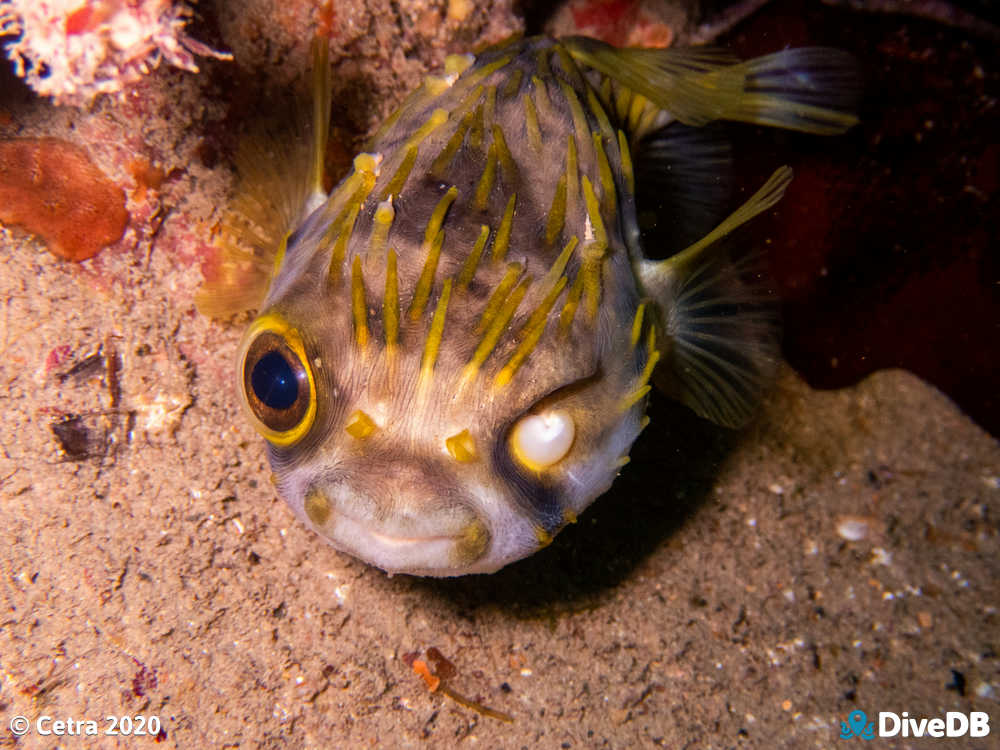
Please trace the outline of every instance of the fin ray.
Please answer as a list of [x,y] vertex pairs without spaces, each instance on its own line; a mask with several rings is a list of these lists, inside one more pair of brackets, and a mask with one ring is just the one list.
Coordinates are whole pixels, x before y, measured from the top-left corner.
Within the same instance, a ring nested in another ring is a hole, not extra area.
[[258,307],[265,298],[278,261],[282,257],[289,234],[327,197],[323,187],[323,174],[331,101],[331,80],[326,39],[317,37],[312,45],[313,91],[312,121],[301,115],[304,105],[294,101],[281,108],[285,115],[242,138],[236,157],[238,180],[237,193],[223,221],[220,260],[218,271],[205,280],[195,299],[198,310],[211,317],[224,318]]
[[853,110],[859,95],[857,67],[853,57],[840,50],[818,47],[791,49],[739,63],[726,51],[709,48],[665,49],[616,48],[595,40],[575,37],[564,42],[576,59],[647,98],[655,105],[687,125],[700,126],[716,120],[736,120],[819,134],[840,134],[858,122]]
[[639,217],[643,246],[662,248],[661,258],[678,251],[692,244],[711,230],[723,219],[733,191],[732,157],[730,143],[723,125],[717,124],[694,128],[675,122],[657,130],[641,139],[637,145],[634,162],[636,211]]
[[748,420],[772,378],[778,358],[778,318],[775,303],[759,270],[762,256],[754,254],[734,259],[731,233],[752,218],[775,204],[781,197],[791,178],[791,170],[786,167],[777,170],[762,188],[706,236],[677,255],[663,261],[641,261],[637,270],[645,292],[658,302],[658,326],[663,342],[659,347],[665,355],[654,376],[657,385],[704,417],[727,427],[739,427]]

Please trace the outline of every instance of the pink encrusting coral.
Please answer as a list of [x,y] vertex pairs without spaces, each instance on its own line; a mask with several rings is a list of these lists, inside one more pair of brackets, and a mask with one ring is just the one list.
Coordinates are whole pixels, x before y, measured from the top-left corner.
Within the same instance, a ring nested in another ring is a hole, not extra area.
[[168,0],[0,0],[0,35],[18,35],[4,45],[17,73],[37,92],[63,104],[85,104],[99,94],[120,92],[159,64],[161,60],[188,71],[197,72],[196,55],[227,59],[231,57],[187,36],[183,31],[191,11],[187,6]]

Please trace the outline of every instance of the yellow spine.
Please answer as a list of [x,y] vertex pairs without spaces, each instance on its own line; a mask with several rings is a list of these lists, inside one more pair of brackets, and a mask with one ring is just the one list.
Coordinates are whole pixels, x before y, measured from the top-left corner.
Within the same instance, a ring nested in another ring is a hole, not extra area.
[[539,75],[546,79],[551,78],[552,75],[549,63],[549,51],[544,49],[537,52],[536,57],[536,66],[539,72]]
[[542,140],[540,126],[538,120],[538,115],[533,98],[526,91],[522,96],[523,107],[525,112],[526,128],[526,132],[529,144],[536,155],[541,155],[542,151]]
[[647,346],[648,358],[643,369],[638,378],[634,389],[623,397],[620,403],[620,409],[626,412],[650,392],[651,388],[648,384],[654,370],[660,358],[660,352],[655,349],[655,330],[651,327],[647,336]]
[[594,239],[595,243],[603,248],[607,248],[608,244],[608,238],[602,217],[599,203],[592,185],[588,177],[585,174],[582,178],[582,184],[585,202],[592,229],[594,234]]
[[622,412],[626,412],[629,410],[645,397],[651,390],[651,386],[645,385],[624,396],[619,404],[619,408]]
[[579,241],[576,236],[572,236],[568,241],[554,263],[546,274],[542,281],[542,289],[549,289],[555,285],[564,272],[570,258],[578,245]]
[[345,425],[345,431],[356,439],[363,440],[371,436],[377,430],[377,426],[373,419],[366,413],[361,410],[356,410],[349,415]]
[[356,343],[359,349],[366,349],[369,333],[368,329],[365,291],[362,273],[361,258],[355,255],[352,264],[352,310]]
[[588,139],[590,130],[587,124],[585,113],[578,97],[570,85],[561,79],[559,82],[564,95],[569,105],[574,125],[574,130],[578,139],[581,143],[585,143]]
[[378,204],[373,216],[373,226],[370,241],[370,247],[369,251],[372,257],[380,257],[385,247],[386,242],[395,214],[391,198]]
[[626,121],[629,114],[632,102],[632,97],[633,93],[631,89],[621,85],[615,85],[615,107],[617,119],[620,122]]
[[425,263],[415,289],[414,296],[409,307],[409,318],[414,321],[418,320],[422,315],[430,295],[444,239],[445,231],[441,230],[430,245]]
[[467,428],[460,432],[445,439],[446,448],[454,460],[463,463],[469,463],[478,459],[478,453],[475,441]]
[[466,75],[464,84],[469,87],[477,86],[489,76],[508,64],[513,59],[510,54]]
[[477,151],[482,148],[483,142],[484,105],[481,101],[473,111],[468,134],[468,140],[469,148]]
[[399,305],[397,266],[397,255],[395,250],[390,248],[387,259],[384,295],[383,300],[383,315],[387,353],[391,355],[395,352],[398,340],[400,310]]
[[607,155],[604,148],[603,136],[595,131],[592,135],[593,144],[597,158],[599,175],[602,191],[601,207],[611,216],[617,209],[616,192],[614,180]]
[[572,222],[575,217],[578,207],[580,174],[579,173],[576,138],[570,133],[567,137],[566,174],[566,214]]
[[463,383],[467,383],[474,379],[481,366],[492,351],[526,293],[532,281],[530,277],[523,279],[507,299],[493,321],[463,372],[462,379]]
[[515,211],[516,197],[516,193],[512,193],[509,198],[499,227],[497,233],[493,248],[492,255],[493,261],[496,262],[503,260],[506,255],[508,248],[512,231],[513,219]]
[[517,168],[512,154],[507,144],[502,131],[498,125],[494,124],[492,129],[494,142],[499,163],[507,179],[512,185],[516,181],[517,175]]
[[582,267],[574,280],[560,315],[559,330],[560,335],[564,336],[568,334],[572,326],[575,316],[583,291],[584,273]]
[[624,177],[626,187],[630,195],[634,195],[635,190],[633,166],[631,158],[630,147],[626,135],[622,130],[617,130],[618,142],[622,173]]
[[473,63],[474,59],[471,55],[463,54],[451,54],[445,57],[444,68],[446,75],[460,75],[466,71]]
[[519,263],[510,263],[504,275],[487,302],[476,328],[476,333],[481,334],[489,328],[498,312],[523,271],[523,266]]
[[360,207],[360,203],[355,203],[351,207],[341,226],[340,232],[333,246],[328,273],[328,278],[332,286],[339,284],[343,272],[343,263],[346,256],[346,251]]
[[442,291],[433,315],[430,329],[428,333],[422,358],[420,376],[420,387],[425,388],[431,381],[442,338],[452,286],[452,278],[444,281]]
[[484,170],[477,184],[474,195],[473,205],[475,209],[480,211],[485,210],[494,183],[497,163],[497,153],[496,142],[493,140],[488,149],[486,163]]
[[456,282],[456,291],[461,292],[465,290],[474,277],[480,260],[486,244],[489,238],[490,230],[487,225],[481,226],[480,233],[471,252],[466,258]]
[[494,382],[494,387],[498,389],[502,388],[510,382],[520,367],[533,351],[545,330],[548,320],[548,316],[556,300],[566,286],[567,280],[562,276],[532,314],[519,333],[520,342],[517,348],[506,364],[498,374]]
[[555,47],[555,53],[564,71],[571,81],[574,86],[582,88],[585,84],[581,72],[573,59],[565,48],[560,44]]
[[585,307],[588,321],[593,324],[596,320],[601,296],[601,266],[606,246],[602,246],[596,243],[589,243],[584,252],[584,260],[581,270],[583,278]]
[[565,173],[560,176],[556,186],[555,191],[548,215],[546,226],[545,235],[546,244],[552,245],[564,227],[567,197],[566,193],[567,189],[567,182]]
[[604,104],[613,106],[614,102],[612,80],[606,76],[602,76],[600,87],[600,98]]
[[418,147],[414,145],[407,148],[398,168],[389,182],[386,186],[381,195],[383,201],[388,199],[392,196],[400,193],[415,163],[418,153]]
[[598,123],[601,134],[610,137],[612,136],[614,132],[609,119],[602,104],[592,88],[588,86],[587,91],[587,100],[588,106]]
[[633,94],[629,106],[629,110],[627,116],[627,123],[629,132],[636,132],[643,119],[647,104],[649,103],[646,98],[638,94]]
[[547,93],[547,88],[545,82],[537,76],[532,76],[532,82],[534,90],[534,97],[536,101],[539,116],[546,122],[551,122],[553,118],[552,106]]
[[428,222],[425,232],[423,247],[426,253],[426,260],[415,289],[414,296],[409,309],[410,318],[415,321],[421,317],[432,288],[441,250],[444,240],[443,223],[448,210],[457,197],[457,188],[452,186],[439,201]]
[[440,153],[436,156],[430,167],[430,173],[438,178],[442,177],[450,164],[465,137],[473,118],[473,112],[468,112],[462,119],[455,131]]
[[502,93],[504,97],[512,97],[516,95],[520,88],[523,76],[523,70],[519,68],[516,69],[502,89]]
[[639,304],[634,317],[630,335],[630,347],[633,351],[636,347],[641,334],[643,324],[645,309],[647,303],[644,301]]
[[406,143],[405,148],[418,147],[425,138],[438,127],[448,120],[448,111],[439,108],[434,110],[430,116],[411,136]]

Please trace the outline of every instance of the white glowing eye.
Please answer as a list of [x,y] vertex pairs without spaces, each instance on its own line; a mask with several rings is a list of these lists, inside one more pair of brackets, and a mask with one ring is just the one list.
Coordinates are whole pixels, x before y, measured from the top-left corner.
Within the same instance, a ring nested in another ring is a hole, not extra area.
[[563,410],[551,410],[535,415],[524,416],[515,426],[510,437],[510,445],[515,458],[524,466],[533,471],[541,471],[557,463],[568,454],[573,443],[575,434],[574,421],[568,412]]

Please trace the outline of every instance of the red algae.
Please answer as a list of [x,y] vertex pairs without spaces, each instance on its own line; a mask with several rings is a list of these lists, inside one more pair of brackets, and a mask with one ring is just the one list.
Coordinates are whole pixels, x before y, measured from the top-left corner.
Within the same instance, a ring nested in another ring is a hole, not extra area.
[[93,257],[103,248],[119,240],[123,234],[129,219],[124,191],[94,165],[86,151],[77,145],[54,138],[23,138],[0,141],[0,223],[22,227],[43,239],[54,254],[71,261],[82,261]]
[[659,3],[648,0],[569,0],[556,13],[554,25],[550,30],[558,35],[580,34],[594,37],[617,46],[669,47],[683,27],[684,15],[683,3],[672,12]]

